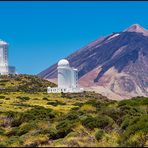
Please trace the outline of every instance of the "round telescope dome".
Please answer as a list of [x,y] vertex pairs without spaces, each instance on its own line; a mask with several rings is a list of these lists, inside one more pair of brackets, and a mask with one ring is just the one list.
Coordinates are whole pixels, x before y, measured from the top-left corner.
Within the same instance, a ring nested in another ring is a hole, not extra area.
[[0,45],[6,45],[8,44],[4,41],[0,39]]
[[68,60],[64,59],[63,59],[58,62],[58,66],[69,66],[69,64]]

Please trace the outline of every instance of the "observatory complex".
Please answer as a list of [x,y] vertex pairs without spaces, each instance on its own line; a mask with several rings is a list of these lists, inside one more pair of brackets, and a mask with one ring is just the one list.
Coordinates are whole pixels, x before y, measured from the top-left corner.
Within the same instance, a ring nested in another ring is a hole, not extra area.
[[84,90],[84,89],[79,87],[78,84],[78,70],[74,68],[70,67],[69,62],[65,59],[63,59],[58,62],[58,87],[52,87],[54,88],[49,87],[47,88],[47,92],[50,93],[58,93],[62,92],[66,93],[69,92],[74,93],[83,92]]
[[11,66],[8,65],[8,44],[4,41],[0,40],[0,74],[2,75],[15,74],[15,67]]

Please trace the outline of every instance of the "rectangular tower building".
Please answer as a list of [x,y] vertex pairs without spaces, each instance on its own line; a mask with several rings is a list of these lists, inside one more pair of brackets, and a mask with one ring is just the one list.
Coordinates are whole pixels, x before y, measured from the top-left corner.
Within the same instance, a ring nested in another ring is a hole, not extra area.
[[11,74],[15,74],[15,67],[11,66],[8,65],[8,44],[5,42],[1,40],[0,41],[0,74],[3,75]]

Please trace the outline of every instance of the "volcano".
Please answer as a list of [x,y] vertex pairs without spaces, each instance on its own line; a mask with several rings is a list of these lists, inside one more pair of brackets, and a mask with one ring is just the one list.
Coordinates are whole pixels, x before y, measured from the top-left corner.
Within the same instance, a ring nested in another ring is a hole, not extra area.
[[[122,99],[126,99],[137,96],[148,96],[148,31],[139,25],[135,24],[120,32],[115,32],[107,36],[98,39],[94,41],[72,54],[65,58],[70,62],[71,65],[79,70],[79,79],[80,85],[86,89],[86,90],[90,90],[95,91],[104,95],[111,99],[115,99],[117,100]],[[47,79],[51,81],[56,80],[57,76],[57,63],[38,74],[41,78]]]

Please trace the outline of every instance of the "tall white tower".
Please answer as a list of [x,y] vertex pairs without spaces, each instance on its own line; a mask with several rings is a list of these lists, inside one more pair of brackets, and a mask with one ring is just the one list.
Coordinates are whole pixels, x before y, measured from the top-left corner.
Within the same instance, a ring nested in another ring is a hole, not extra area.
[[0,74],[3,75],[11,74],[15,74],[15,67],[11,66],[8,65],[8,44],[4,41],[0,40]]
[[49,87],[47,88],[47,92],[50,93],[58,93],[62,92],[67,93],[67,92],[76,93],[83,92],[84,90],[83,88],[79,88],[78,83],[78,70],[74,68],[70,67],[69,62],[65,59],[63,59],[58,62],[58,87],[52,87],[54,88]]
[[71,86],[71,69],[69,65],[69,62],[65,59],[63,59],[59,61],[58,64],[58,88],[70,88]]
[[0,41],[0,73],[3,74],[8,74],[9,73],[8,66],[8,44],[5,42],[1,40]]

